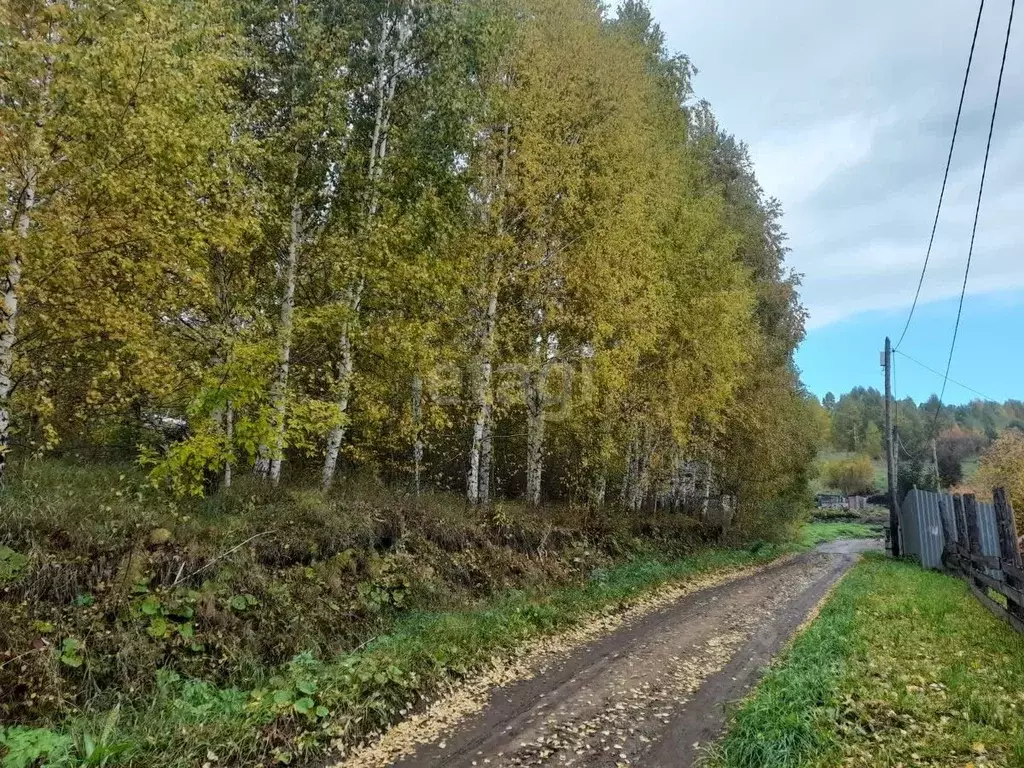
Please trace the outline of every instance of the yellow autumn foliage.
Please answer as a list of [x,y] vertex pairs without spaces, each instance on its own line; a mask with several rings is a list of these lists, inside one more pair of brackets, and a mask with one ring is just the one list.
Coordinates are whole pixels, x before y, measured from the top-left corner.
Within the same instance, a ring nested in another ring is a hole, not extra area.
[[1016,429],[1008,429],[982,455],[974,485],[989,489],[1004,487],[1017,516],[1018,533],[1024,533],[1024,433]]

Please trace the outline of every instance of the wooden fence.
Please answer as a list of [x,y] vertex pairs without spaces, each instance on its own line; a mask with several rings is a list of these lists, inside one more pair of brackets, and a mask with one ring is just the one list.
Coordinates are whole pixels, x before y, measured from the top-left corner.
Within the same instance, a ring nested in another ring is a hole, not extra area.
[[[952,514],[940,514],[944,541],[943,564],[947,570],[965,579],[978,599],[994,613],[1008,621],[1017,631],[1024,632],[1024,570],[1013,510],[1002,488],[993,491],[998,541],[998,556],[984,555],[982,551],[977,502],[974,495],[952,495]],[[992,594],[1002,596],[1006,603],[1005,608]]]

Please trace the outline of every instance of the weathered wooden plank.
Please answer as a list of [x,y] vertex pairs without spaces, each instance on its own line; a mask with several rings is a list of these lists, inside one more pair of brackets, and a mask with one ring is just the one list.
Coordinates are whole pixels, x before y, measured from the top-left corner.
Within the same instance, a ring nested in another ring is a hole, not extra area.
[[943,537],[943,551],[951,551],[955,544],[955,532],[951,527],[949,516],[945,507],[947,503],[945,497],[940,497],[939,506],[939,514]]
[[1004,563],[1002,566],[1002,570],[1008,575],[1020,581],[1024,581],[1024,570]]
[[996,516],[997,530],[999,539],[1000,555],[1002,561],[1018,568],[1022,566],[1016,524],[1012,507],[1003,488],[996,488],[993,492],[993,497]]
[[1000,558],[1002,562],[1003,576],[1007,586],[1002,591],[1009,601],[1008,612],[1018,620],[1024,621],[1024,585],[1024,581],[1008,571],[1009,568],[1017,569],[1021,567],[1021,556],[1014,513],[1004,488],[995,488],[993,492],[993,496],[999,542]]
[[964,494],[962,502],[966,524],[967,540],[971,564],[968,573],[973,578],[972,585],[979,587],[983,585],[975,576],[979,573],[979,565],[974,564],[977,557],[979,563],[984,562],[979,559],[983,557],[981,546],[981,537],[976,496],[972,494]]
[[961,572],[965,572],[969,565],[969,552],[966,546],[966,525],[963,513],[962,496],[954,495],[951,501],[944,501],[944,503],[951,503],[952,525],[955,534],[954,540],[950,541],[949,546],[953,554],[949,561],[948,568],[957,569]]
[[984,590],[974,584],[970,584],[972,591],[982,604],[999,617],[1005,620],[1018,632],[1024,633],[1024,622],[1016,617],[1009,614],[1009,612],[996,602],[989,597]]
[[957,494],[952,496],[953,502],[954,520],[957,532],[958,547],[967,550],[967,528],[962,496]]
[[970,574],[979,584],[993,589],[1000,592],[1006,584],[1000,579],[995,578],[985,573],[979,571],[975,571]]
[[982,555],[981,544],[981,537],[978,519],[978,510],[976,496],[973,494],[965,494],[963,497],[963,505],[966,521],[968,547],[973,557]]
[[972,575],[975,581],[996,591],[1003,595],[1007,600],[1018,605],[1024,605],[1024,591],[1016,588],[1001,580],[995,578],[987,574],[975,571]]
[[984,568],[1001,569],[1002,563],[998,557],[983,555],[969,555],[967,559],[973,564],[975,568],[984,569]]

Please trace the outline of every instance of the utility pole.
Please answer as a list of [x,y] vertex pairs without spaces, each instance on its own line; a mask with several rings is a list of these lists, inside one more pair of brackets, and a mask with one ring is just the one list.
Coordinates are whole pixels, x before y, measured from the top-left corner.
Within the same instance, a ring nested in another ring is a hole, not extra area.
[[933,463],[936,487],[936,491],[941,492],[941,485],[937,455],[936,439],[933,436],[931,443],[932,443]]
[[901,556],[899,513],[897,494],[897,467],[895,455],[895,449],[894,430],[892,420],[892,351],[890,338],[886,336],[883,357],[883,364],[885,376],[885,399],[884,408],[886,461],[888,485],[888,491],[890,499],[890,536],[891,550],[894,557]]

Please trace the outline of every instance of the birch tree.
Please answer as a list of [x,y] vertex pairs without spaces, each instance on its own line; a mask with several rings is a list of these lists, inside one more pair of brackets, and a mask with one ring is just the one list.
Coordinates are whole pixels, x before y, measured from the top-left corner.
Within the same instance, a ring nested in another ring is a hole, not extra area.
[[4,298],[0,340],[0,446],[5,454],[10,445],[12,398],[17,394],[33,412],[38,434],[24,433],[28,444],[51,446],[97,413],[110,413],[165,396],[178,378],[161,353],[165,346],[153,316],[174,317],[186,303],[204,250],[202,232],[207,221],[196,192],[210,184],[219,171],[205,163],[206,154],[228,139],[225,79],[237,61],[228,17],[222,5],[138,0],[110,8],[91,3],[72,4],[27,0],[4,5],[0,29],[4,77],[0,81],[0,159],[6,196],[3,250],[7,258],[3,278]]
[[276,304],[278,309],[274,335],[274,364],[269,391],[268,437],[260,446],[255,472],[278,484],[285,452],[296,294],[303,259],[310,249],[317,247],[329,220],[336,191],[335,169],[348,137],[350,98],[347,57],[353,21],[328,1],[290,0],[276,4],[254,3],[245,8],[252,58],[243,86],[248,105],[248,129],[262,145],[261,161],[254,170],[269,186],[277,211],[266,224],[267,251],[277,261]]
[[[362,199],[356,204],[357,212],[350,226],[355,247],[367,249],[381,208],[382,183],[390,148],[396,94],[401,80],[413,74],[414,62],[410,60],[410,43],[417,20],[415,4],[411,2],[405,7],[388,2],[379,11],[374,7],[375,23],[365,44],[370,49],[369,62],[372,78],[366,93],[357,103],[363,104],[370,116],[363,115],[356,123],[369,136],[365,148],[365,178],[359,187]],[[348,270],[340,308],[343,316],[337,342],[337,368],[334,386],[335,392],[336,414],[333,424],[327,433],[325,457],[321,475],[321,485],[325,490],[332,485],[348,421],[355,359],[354,338],[369,274],[359,258]],[[362,143],[357,135],[353,148],[358,158]]]
[[145,454],[155,478],[179,493],[208,493],[212,471],[225,487],[246,463],[276,484],[287,456],[317,456],[324,489],[336,478],[342,460],[385,479],[463,487],[471,504],[522,491],[528,501],[585,499],[595,506],[713,508],[717,496],[736,497],[741,521],[772,493],[796,496],[808,454],[803,393],[791,358],[804,330],[797,279],[786,271],[781,207],[761,191],[744,145],[721,129],[708,104],[694,100],[690,60],[670,51],[644,3],[628,0],[613,14],[590,0],[235,1],[133,0],[115,5],[14,0],[1,11],[0,172],[4,187],[0,324],[0,458],[23,445],[33,453],[59,448],[61,440],[136,446],[148,421],[182,424],[186,433]]

